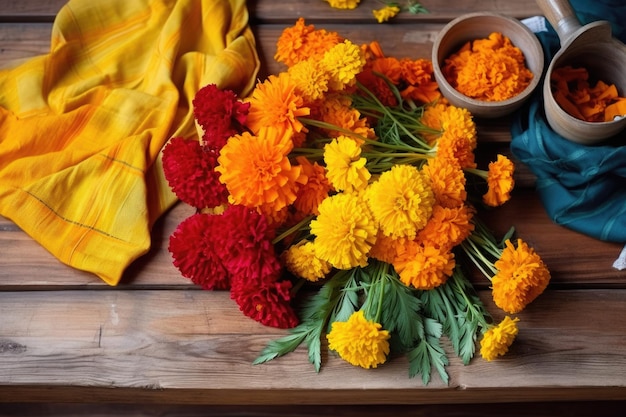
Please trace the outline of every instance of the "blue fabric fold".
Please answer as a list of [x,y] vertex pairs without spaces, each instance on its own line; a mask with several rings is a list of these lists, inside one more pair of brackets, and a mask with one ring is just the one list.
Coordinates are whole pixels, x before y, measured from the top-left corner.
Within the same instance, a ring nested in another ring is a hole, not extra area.
[[[511,131],[512,135],[511,150],[514,156],[529,167],[537,177],[536,188],[548,215],[556,223],[585,234],[605,241],[626,242],[626,131],[599,146],[590,146],[574,143],[559,135],[550,128],[545,117],[541,87],[525,107],[515,115]],[[602,0],[594,1],[572,0],[571,3],[582,25],[599,19],[611,22],[614,37],[626,42],[626,28],[621,23],[626,21],[626,5],[620,0]],[[548,31],[537,34],[546,55],[546,66],[560,47],[559,38],[550,26]]]

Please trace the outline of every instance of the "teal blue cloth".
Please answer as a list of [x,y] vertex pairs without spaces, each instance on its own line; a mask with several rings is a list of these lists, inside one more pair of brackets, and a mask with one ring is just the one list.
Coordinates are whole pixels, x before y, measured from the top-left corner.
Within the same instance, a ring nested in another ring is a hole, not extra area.
[[[548,215],[555,223],[605,241],[626,242],[626,132],[621,133],[602,146],[586,146],[569,141],[552,130],[546,121],[543,106],[541,86],[526,106],[516,114],[512,128],[511,150],[514,156],[529,167],[537,177],[536,188]],[[611,22],[614,36],[626,43],[626,8],[626,3],[622,0],[570,0],[582,25],[599,19]],[[558,51],[560,44],[555,31],[550,26],[548,32],[537,33],[546,57],[546,69],[552,56]]]

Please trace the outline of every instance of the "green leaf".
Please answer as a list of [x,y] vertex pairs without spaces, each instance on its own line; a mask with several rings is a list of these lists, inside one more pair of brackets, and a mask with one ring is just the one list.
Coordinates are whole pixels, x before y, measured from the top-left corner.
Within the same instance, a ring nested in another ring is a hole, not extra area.
[[424,328],[426,332],[426,337],[420,341],[415,348],[408,352],[407,357],[409,361],[409,377],[414,377],[421,374],[423,384],[426,385],[430,382],[432,368],[435,368],[444,382],[448,385],[449,377],[445,368],[449,363],[447,356],[440,343],[441,331],[441,325],[433,319],[424,318]]
[[429,11],[423,6],[418,2],[410,1],[409,2],[408,11],[413,14],[425,13],[429,13]]
[[254,365],[264,363],[291,352],[297,348],[307,336],[311,329],[306,323],[302,323],[290,331],[290,334],[281,338],[269,342],[259,355],[253,362]]
[[[306,342],[308,350],[308,358],[318,373],[321,368],[321,338],[325,333],[326,326],[333,312],[344,298],[341,289],[354,277],[354,270],[348,271],[339,271],[321,287],[319,291],[306,299],[303,303],[301,311],[301,323],[290,331],[290,335],[269,342],[252,364],[259,364],[264,363],[295,350],[302,342]],[[350,303],[352,299],[348,297]]]
[[443,324],[443,332],[449,337],[455,354],[460,357],[464,364],[468,364],[475,354],[477,333],[480,327],[485,327],[490,316],[483,304],[475,294],[472,286],[458,267],[450,279],[443,285],[432,290],[423,292],[421,296],[424,303],[424,309],[427,315],[434,318]]

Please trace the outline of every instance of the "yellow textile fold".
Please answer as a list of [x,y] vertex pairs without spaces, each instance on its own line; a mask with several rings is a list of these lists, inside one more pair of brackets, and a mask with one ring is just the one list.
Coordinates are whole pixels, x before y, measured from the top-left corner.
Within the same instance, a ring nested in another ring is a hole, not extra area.
[[13,221],[61,261],[75,268],[94,273],[111,285],[118,284],[127,266],[149,250],[151,226],[176,200],[162,174],[160,153],[167,140],[175,136],[196,137],[191,103],[196,91],[206,84],[213,83],[245,95],[253,87],[259,64],[254,37],[248,25],[248,14],[244,0],[72,0],[60,10],[53,26],[50,52],[13,65],[0,71],[0,213]]

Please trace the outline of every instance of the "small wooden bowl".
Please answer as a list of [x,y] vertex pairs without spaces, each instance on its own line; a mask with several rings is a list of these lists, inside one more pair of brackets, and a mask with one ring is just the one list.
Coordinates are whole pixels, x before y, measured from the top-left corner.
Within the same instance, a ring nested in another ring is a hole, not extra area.
[[601,80],[608,84],[614,84],[622,97],[626,92],[626,77],[623,72],[626,67],[626,47],[620,42],[611,39],[611,29],[608,23],[603,21],[596,21],[581,28],[570,37],[568,41],[564,43],[549,65],[543,88],[544,103],[546,118],[551,128],[560,135],[572,141],[586,145],[597,145],[602,143],[623,131],[626,127],[626,118],[605,122],[589,122],[581,120],[569,114],[557,103],[551,90],[550,77],[554,69],[567,65],[586,68],[590,74],[590,80]]
[[[518,109],[529,97],[539,84],[544,67],[544,56],[542,47],[534,33],[517,19],[495,13],[482,12],[462,15],[448,23],[438,35],[434,43],[432,53],[432,59],[434,74],[442,94],[453,105],[468,109],[475,116],[481,118],[495,118],[507,115]],[[445,59],[457,51],[468,41],[487,38],[492,32],[499,32],[510,39],[514,46],[520,48],[525,57],[527,67],[534,74],[531,82],[523,91],[513,98],[501,101],[483,101],[466,96],[450,85],[443,75],[441,68],[445,63]]]

